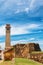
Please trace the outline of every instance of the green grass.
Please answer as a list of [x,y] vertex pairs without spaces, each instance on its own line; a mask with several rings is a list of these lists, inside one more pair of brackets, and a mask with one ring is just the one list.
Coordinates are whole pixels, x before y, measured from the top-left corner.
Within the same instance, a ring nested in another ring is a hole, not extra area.
[[29,59],[17,58],[15,60],[15,65],[43,65],[43,64],[39,63]]
[[17,58],[16,58],[12,61],[4,61],[0,63],[0,65],[43,65],[43,64],[39,63],[29,59]]

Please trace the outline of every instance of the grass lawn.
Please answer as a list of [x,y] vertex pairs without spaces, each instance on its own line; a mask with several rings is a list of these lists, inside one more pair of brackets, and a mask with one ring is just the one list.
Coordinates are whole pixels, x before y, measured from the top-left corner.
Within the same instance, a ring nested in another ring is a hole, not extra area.
[[[0,63],[0,65],[43,65],[43,64],[33,61],[29,59],[18,58],[14,58],[16,59],[12,61],[4,61]],[[15,62],[14,63],[14,61],[15,61]]]
[[43,64],[33,61],[29,59],[17,58],[15,60],[15,65],[43,65]]

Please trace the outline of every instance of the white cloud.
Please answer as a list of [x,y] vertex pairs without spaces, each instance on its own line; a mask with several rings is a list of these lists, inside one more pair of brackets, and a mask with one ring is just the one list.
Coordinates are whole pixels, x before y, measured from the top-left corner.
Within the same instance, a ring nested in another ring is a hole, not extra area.
[[36,9],[41,6],[43,6],[43,1],[41,0],[32,0],[30,4],[29,10],[30,9],[31,10]]
[[32,0],[30,4],[30,9],[34,8],[34,5],[33,7],[35,0]]
[[35,38],[31,38],[28,40],[32,41],[36,39]]
[[29,8],[25,8],[25,11],[28,13],[29,12]]
[[[26,1],[22,0],[24,1],[20,0],[0,0],[1,8],[0,6],[0,11],[1,15],[6,14],[4,13],[11,15],[16,13],[14,13],[15,11],[15,10],[19,13],[17,10],[18,8],[20,12],[23,11],[29,12],[27,11],[32,10],[37,7],[43,5],[43,1],[41,0],[24,0]],[[21,5],[21,6],[20,7],[20,5]],[[9,14],[9,13],[10,13],[11,14]]]
[[0,26],[0,36],[6,35],[5,34],[5,25],[1,25],[3,26]]
[[[22,34],[33,33],[29,30],[33,29],[36,29],[40,27],[40,25],[36,24],[25,24],[27,25],[17,26],[11,25],[11,35],[18,35]],[[4,36],[6,33],[6,31],[5,26],[7,25],[4,25],[0,26],[0,36]]]
[[0,46],[3,50],[5,47],[5,42],[1,42],[3,43],[0,43]]
[[34,29],[39,28],[40,25],[36,24],[27,24],[22,26],[18,26],[14,27],[16,26],[11,26],[11,35],[25,34],[30,33],[31,33],[30,29]]
[[41,25],[35,24],[30,24],[29,27],[31,29],[37,28]]
[[[22,27],[19,27],[11,26],[11,35],[14,35],[23,34],[27,33],[26,29]],[[4,36],[6,31],[5,26],[6,25],[2,25],[1,27],[0,25],[0,36]]]
[[11,26],[11,35],[13,35],[24,34],[29,33],[29,31],[28,31],[24,28],[23,27],[19,27]]

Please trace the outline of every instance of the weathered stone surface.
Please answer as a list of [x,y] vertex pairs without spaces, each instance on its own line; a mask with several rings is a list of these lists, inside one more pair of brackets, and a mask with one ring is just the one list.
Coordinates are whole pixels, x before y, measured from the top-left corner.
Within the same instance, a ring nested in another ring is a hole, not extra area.
[[5,50],[4,53],[4,60],[13,60],[11,59],[15,57],[14,50],[12,47],[11,49]]
[[[32,59],[39,62],[43,63],[43,53],[40,53],[41,51],[39,44],[31,43],[27,43],[29,44],[17,44],[13,46],[15,50],[15,57],[28,58]],[[31,53],[33,52],[40,52],[38,53]]]
[[4,60],[12,60],[14,57],[14,50],[11,45],[10,42],[10,27],[11,29],[10,24],[6,24],[6,40],[5,45],[4,56]]
[[32,52],[30,55],[30,59],[34,59],[32,60],[38,61],[42,63],[43,63],[43,53],[38,53],[32,54]]
[[10,24],[6,24],[6,37],[5,44],[5,48],[6,50],[10,48],[11,44],[10,43]]
[[39,48],[39,44],[31,43],[27,43],[29,44],[20,44],[14,45],[15,53],[15,57],[26,57],[26,59],[29,54],[30,53],[34,51],[41,51],[40,46]]

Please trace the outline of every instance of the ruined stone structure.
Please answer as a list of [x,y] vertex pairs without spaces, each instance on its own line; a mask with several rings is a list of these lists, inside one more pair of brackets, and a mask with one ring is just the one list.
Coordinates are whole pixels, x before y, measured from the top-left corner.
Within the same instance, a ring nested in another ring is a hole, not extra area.
[[[30,59],[28,58],[35,60],[35,61],[39,61],[39,62],[43,63],[43,53],[41,51],[39,44],[33,43],[30,43],[26,44],[17,44],[13,46],[15,50],[15,57],[22,58],[27,58]],[[32,53],[33,52],[35,53]]]
[[40,53],[35,52],[37,53],[30,53],[30,59],[43,63],[43,52],[38,52]]
[[31,43],[27,44],[20,44],[14,45],[15,53],[15,57],[28,57],[28,54],[34,51],[41,51],[40,46],[39,48],[39,44]]
[[14,48],[12,47],[11,49],[5,50],[4,55],[4,60],[12,60],[13,59],[15,55],[14,52]]

